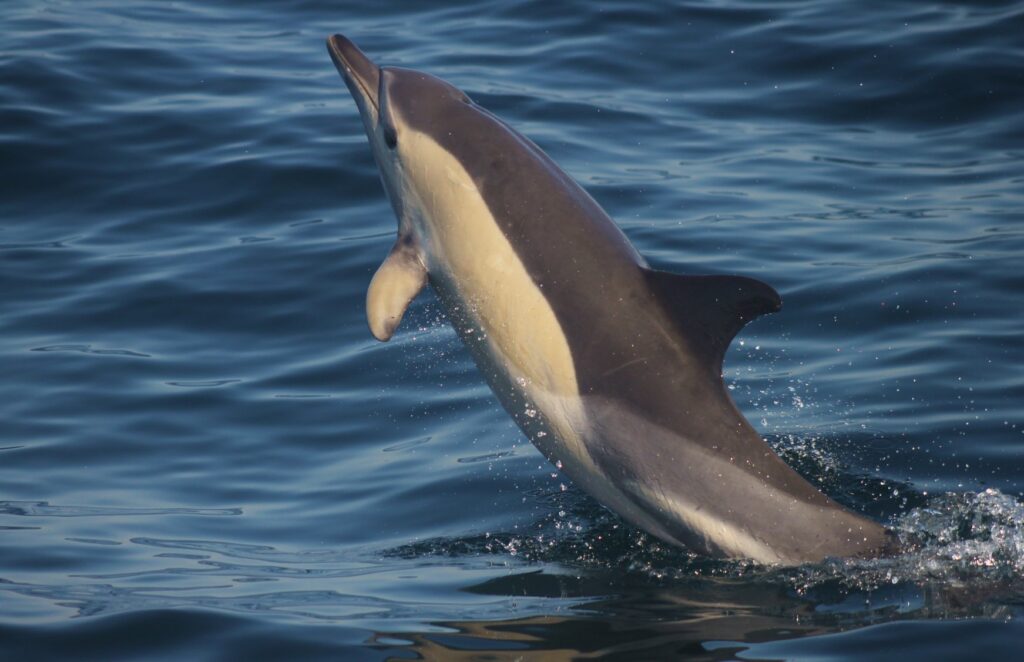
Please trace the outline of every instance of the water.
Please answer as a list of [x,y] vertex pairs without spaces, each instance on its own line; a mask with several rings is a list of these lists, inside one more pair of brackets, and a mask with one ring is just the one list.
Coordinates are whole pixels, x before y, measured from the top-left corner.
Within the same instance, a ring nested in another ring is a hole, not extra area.
[[[1024,633],[1024,350],[1021,346],[1024,234],[1024,6],[1012,3],[693,2],[676,4],[501,2],[430,8],[421,3],[32,2],[11,0],[0,9],[0,534],[0,649],[9,657],[238,659],[252,656],[361,659],[596,655],[631,659],[683,654],[702,659],[1013,658]],[[376,344],[363,321],[363,294],[396,229],[352,102],[325,51],[324,37],[344,31],[380,62],[422,68],[452,81],[538,143],[597,198],[656,267],[758,276],[782,292],[785,311],[750,325],[726,357],[727,380],[746,415],[794,466],[836,498],[895,526],[911,549],[898,559],[782,569],[697,558],[643,536],[581,493],[524,440],[489,392],[429,293],[417,300],[392,342]]]

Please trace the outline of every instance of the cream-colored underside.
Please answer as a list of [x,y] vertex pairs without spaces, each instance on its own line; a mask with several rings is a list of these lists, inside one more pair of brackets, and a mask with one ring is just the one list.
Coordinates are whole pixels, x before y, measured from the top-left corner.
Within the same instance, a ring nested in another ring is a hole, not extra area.
[[[492,369],[503,372],[510,389],[517,391],[524,409],[536,408],[536,416],[550,427],[543,440],[533,438],[547,455],[574,465],[571,475],[590,474],[593,480],[597,471],[581,440],[583,421],[574,365],[568,342],[547,300],[535,284],[487,206],[473,180],[458,161],[429,136],[406,129],[402,134],[401,161],[404,202],[434,285],[453,290],[442,294],[466,308],[451,315],[452,320],[474,320],[473,337],[484,339]],[[507,394],[497,393],[508,407]],[[464,338],[470,329],[459,329]],[[522,416],[532,417],[529,412],[517,412]]]
[[406,132],[403,152],[414,151],[413,169],[405,171],[409,182],[415,188],[421,203],[428,236],[426,257],[429,271],[445,270],[449,273],[461,300],[470,306],[474,317],[480,322],[491,341],[500,351],[510,370],[530,381],[535,388],[554,394],[574,394],[578,392],[575,373],[568,344],[551,308],[500,229],[472,180],[458,161],[425,134]]

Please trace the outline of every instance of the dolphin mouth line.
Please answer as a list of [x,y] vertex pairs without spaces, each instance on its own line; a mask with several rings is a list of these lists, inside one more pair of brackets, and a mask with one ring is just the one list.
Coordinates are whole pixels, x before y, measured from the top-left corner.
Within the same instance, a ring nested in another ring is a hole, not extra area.
[[342,75],[346,82],[354,82],[364,99],[369,102],[375,112],[379,113],[379,104],[375,94],[376,90],[372,91],[367,87],[367,83],[345,55],[343,51],[344,38],[340,35],[333,35],[327,39],[328,51],[336,67]]

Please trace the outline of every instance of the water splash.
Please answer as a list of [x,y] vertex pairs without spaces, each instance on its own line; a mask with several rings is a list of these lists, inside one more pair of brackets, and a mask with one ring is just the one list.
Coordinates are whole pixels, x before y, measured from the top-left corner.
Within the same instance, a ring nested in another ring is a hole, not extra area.
[[556,565],[578,574],[616,570],[624,584],[652,584],[664,587],[701,577],[783,585],[797,598],[834,604],[850,600],[866,609],[874,595],[911,592],[915,597],[906,602],[920,606],[926,593],[931,608],[938,602],[948,609],[953,602],[959,610],[1024,594],[1024,502],[991,488],[979,493],[950,493],[928,498],[918,493],[912,497],[924,503],[897,516],[891,525],[904,551],[896,557],[876,559],[830,559],[822,563],[786,568],[761,565],[750,561],[710,559],[667,545],[625,523],[576,490],[539,495],[554,507],[534,523],[513,532],[488,532],[460,538],[427,540],[388,551],[385,555],[405,558],[502,556],[509,565]]
[[1013,584],[1024,589],[1024,504],[1017,498],[990,488],[978,493],[947,493],[930,499],[926,505],[912,509],[897,518],[892,527],[900,541],[903,552],[895,557],[883,559],[832,561],[823,565],[820,570],[809,570],[807,576],[811,578],[826,575],[842,578],[862,588],[872,588],[888,583],[941,581],[951,586]]

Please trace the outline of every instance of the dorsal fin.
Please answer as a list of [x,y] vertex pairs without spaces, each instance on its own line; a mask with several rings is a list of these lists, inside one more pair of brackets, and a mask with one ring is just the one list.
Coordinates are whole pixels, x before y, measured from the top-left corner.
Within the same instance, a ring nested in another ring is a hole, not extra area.
[[645,270],[645,275],[652,290],[668,315],[692,344],[694,350],[707,359],[709,368],[720,374],[725,353],[731,341],[745,324],[763,314],[777,312],[781,307],[781,297],[772,287],[758,280],[746,277],[709,275],[703,276],[684,275],[654,270]]

